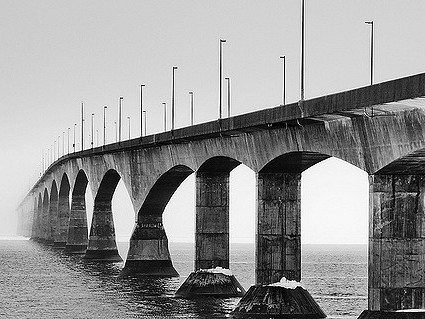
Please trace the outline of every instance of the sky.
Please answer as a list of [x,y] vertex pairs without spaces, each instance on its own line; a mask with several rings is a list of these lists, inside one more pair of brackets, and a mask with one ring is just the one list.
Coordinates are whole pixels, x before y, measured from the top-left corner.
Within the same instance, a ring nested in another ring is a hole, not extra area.
[[[286,56],[286,99],[288,103],[300,100],[300,0],[269,0],[265,1],[239,0],[196,0],[90,1],[0,0],[0,138],[1,148],[0,167],[1,217],[0,234],[14,234],[16,227],[16,206],[39,176],[42,168],[42,156],[49,153],[59,140],[59,152],[68,151],[68,127],[72,144],[74,123],[77,123],[77,147],[80,148],[80,104],[84,101],[87,133],[90,115],[94,113],[95,126],[99,131],[99,143],[102,139],[102,107],[107,104],[107,142],[114,142],[119,97],[123,96],[123,137],[128,138],[128,115],[130,119],[130,137],[140,136],[140,84],[145,84],[144,105],[147,112],[147,134],[163,131],[162,102],[171,103],[171,85],[172,67],[176,65],[176,128],[190,125],[189,90],[194,92],[196,124],[218,118],[218,43],[220,38],[228,40],[223,46],[223,75],[232,79],[232,116],[279,105],[281,100],[282,74],[281,54]],[[370,27],[365,22],[373,19],[375,31],[374,81],[379,82],[424,72],[425,43],[421,34],[425,27],[425,2],[420,0],[306,0],[306,52],[305,95],[306,99],[369,85],[369,70]],[[302,243],[367,243],[368,207],[368,182],[366,173],[333,157],[304,171],[302,178]],[[254,242],[255,176],[247,167],[240,166],[231,174],[231,237],[233,241]],[[194,219],[194,178],[192,174],[178,189],[164,213],[164,222],[170,241],[189,241],[193,239]],[[120,183],[113,201],[118,238],[128,238],[133,227],[134,213],[128,195]],[[85,144],[89,145],[90,137],[85,135]],[[88,207],[92,200],[88,194]]]

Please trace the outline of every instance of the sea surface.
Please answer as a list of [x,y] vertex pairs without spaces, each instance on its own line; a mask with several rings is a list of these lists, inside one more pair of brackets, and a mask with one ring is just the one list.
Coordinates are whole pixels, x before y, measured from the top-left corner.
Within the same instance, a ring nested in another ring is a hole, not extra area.
[[[227,318],[238,302],[239,298],[220,299],[208,298],[189,300],[175,298],[174,293],[193,269],[194,251],[193,244],[181,243],[170,243],[170,250],[175,268],[180,274],[180,278],[162,279],[151,279],[119,278],[120,271],[123,267],[123,262],[110,264],[87,262],[77,255],[66,255],[60,250],[21,238],[0,239],[0,318],[193,318]],[[363,310],[367,308],[367,245],[303,245],[302,264],[303,285],[312,295],[329,318],[357,318]],[[231,249],[231,270],[242,285],[247,289],[254,283],[254,244],[232,244]],[[120,254],[125,259],[129,243],[118,243]]]

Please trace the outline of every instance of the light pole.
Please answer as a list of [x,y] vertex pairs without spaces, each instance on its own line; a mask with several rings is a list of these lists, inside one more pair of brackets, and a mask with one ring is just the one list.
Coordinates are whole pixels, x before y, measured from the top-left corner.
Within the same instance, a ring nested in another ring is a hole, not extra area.
[[147,111],[145,110],[143,110],[144,118],[144,134],[146,137],[147,133]]
[[282,65],[283,68],[282,73],[282,105],[286,105],[286,85],[286,56],[281,56],[279,57],[283,60]]
[[105,105],[103,109],[103,143],[105,146],[106,142],[106,112],[107,106]]
[[73,151],[75,154],[76,142],[76,125],[78,124],[74,123],[73,139]]
[[93,150],[94,142],[94,113],[92,113],[91,116],[91,147]]
[[57,152],[57,157],[59,160],[60,156],[60,134],[58,137]]
[[[172,100],[171,111],[172,121],[171,126],[171,130],[174,130],[175,120],[175,70],[177,70],[177,66],[173,66],[172,71]],[[146,115],[145,118],[146,120]]]
[[227,82],[227,109],[228,117],[230,117],[230,102],[231,98],[230,91],[230,79],[229,77],[225,77],[225,79]]
[[302,9],[301,18],[301,95],[300,100],[304,102],[304,59],[305,39],[305,11],[304,0],[302,0],[302,6],[301,11]]
[[374,40],[374,22],[372,21],[366,21],[365,23],[369,25],[371,25],[371,31],[370,50],[370,85],[373,85],[373,60],[374,54],[373,56],[374,50],[373,51],[374,47],[373,44]]
[[67,150],[68,155],[70,153],[69,146],[69,141],[70,129],[68,126],[67,133],[67,146],[68,152]]
[[119,142],[121,141],[121,137],[122,123],[122,102],[123,98],[122,95],[119,99],[119,112],[118,127],[119,125],[118,130],[118,138]]
[[143,88],[145,85],[146,84],[141,84],[140,91],[140,135],[142,138],[143,134]]
[[84,146],[84,105],[82,101],[81,106],[81,149],[83,152]]
[[224,39],[220,39],[219,42],[219,119],[223,118],[222,117],[222,44],[226,42],[226,40]]
[[64,156],[64,152],[65,148],[64,149],[65,143],[64,135],[65,137],[65,133],[63,130],[62,141],[62,156]]
[[127,116],[128,122],[128,139],[130,140],[131,133],[131,129],[130,116]]
[[190,110],[191,124],[193,127],[194,121],[194,101],[193,92],[191,91],[189,92],[190,98]]
[[166,131],[166,104],[165,102],[161,103],[163,104],[163,118],[164,132]]
[[53,163],[56,159],[56,140],[54,141],[53,150]]

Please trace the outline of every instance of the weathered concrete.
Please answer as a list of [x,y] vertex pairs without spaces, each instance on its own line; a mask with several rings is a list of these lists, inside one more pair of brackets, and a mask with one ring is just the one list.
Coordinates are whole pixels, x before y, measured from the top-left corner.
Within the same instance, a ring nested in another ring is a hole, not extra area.
[[162,222],[162,216],[142,216],[136,224],[132,235],[130,239],[130,245],[122,275],[135,275],[173,277],[179,276],[172,263],[168,247],[168,240]]
[[196,176],[196,214],[195,247],[195,270],[219,267],[229,269],[229,172],[198,172]]
[[47,189],[45,189],[44,192],[42,204],[42,211],[41,226],[41,230],[40,241],[44,243],[51,244],[52,244],[52,240],[50,243],[49,240],[50,235],[49,214],[49,197]]
[[87,217],[85,199],[85,195],[73,195],[72,198],[67,236],[67,240],[66,244],[65,251],[72,253],[85,253],[87,248],[88,240],[88,232]]
[[54,242],[55,240],[54,246],[58,247],[65,248],[67,240],[70,215],[70,208],[69,199],[70,187],[68,179],[65,173],[60,185],[58,204],[58,209],[56,223],[56,228]]
[[104,261],[117,262],[122,260],[117,250],[112,210],[112,197],[120,177],[116,171],[111,170],[106,173],[101,184],[97,195],[94,201],[93,215],[87,249],[84,258],[97,261]]
[[300,229],[301,223],[300,217],[301,215],[300,203],[301,187],[301,173],[257,173],[257,227],[256,250],[256,284],[269,284],[280,281],[282,277],[292,280],[301,281],[301,233]]
[[425,180],[424,175],[371,175],[370,180],[370,228],[369,251],[369,310],[386,311],[392,310],[425,308],[425,278],[424,274],[425,268],[425,214],[424,210]]

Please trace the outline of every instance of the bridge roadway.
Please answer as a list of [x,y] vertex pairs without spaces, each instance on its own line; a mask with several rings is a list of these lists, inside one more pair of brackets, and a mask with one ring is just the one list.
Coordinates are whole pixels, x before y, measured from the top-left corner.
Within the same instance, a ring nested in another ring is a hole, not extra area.
[[[97,260],[120,260],[116,247],[111,202],[118,181],[122,179],[131,198],[135,213],[136,222],[124,268],[125,272],[152,275],[177,275],[170,258],[167,237],[162,224],[162,213],[173,193],[187,176],[196,172],[196,235],[195,270],[220,266],[229,269],[229,173],[242,162],[256,172],[257,188],[256,284],[267,284],[281,280],[282,276],[294,280],[301,280],[300,199],[301,173],[309,167],[331,156],[344,160],[369,173],[370,189],[369,269],[369,311],[380,311],[425,308],[425,216],[424,211],[425,171],[425,73],[404,78],[291,104],[116,143],[65,155],[50,165],[19,206],[19,234],[44,242],[64,247],[68,252],[85,252],[85,258]],[[95,198],[92,225],[88,233],[85,206],[85,193],[87,185]]]

